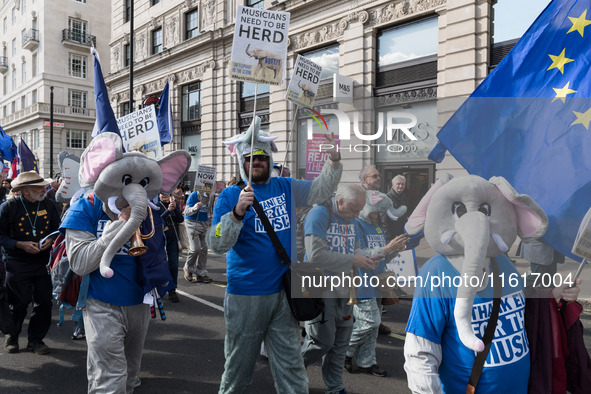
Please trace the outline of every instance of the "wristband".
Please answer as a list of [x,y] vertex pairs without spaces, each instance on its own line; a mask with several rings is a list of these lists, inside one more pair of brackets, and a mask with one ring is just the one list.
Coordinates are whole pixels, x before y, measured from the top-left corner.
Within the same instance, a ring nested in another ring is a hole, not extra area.
[[235,218],[240,221],[244,219],[245,215],[246,214],[241,215],[237,214],[236,210],[236,206],[235,205],[232,212]]

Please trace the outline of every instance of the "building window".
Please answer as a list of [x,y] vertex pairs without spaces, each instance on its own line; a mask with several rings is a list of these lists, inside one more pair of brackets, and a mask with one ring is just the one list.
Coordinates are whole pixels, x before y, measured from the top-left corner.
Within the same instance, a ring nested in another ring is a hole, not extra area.
[[13,69],[12,72],[12,89],[13,91],[16,90],[17,84],[17,78],[16,69]]
[[162,28],[160,28],[153,31],[152,32],[152,54],[156,54],[162,52],[162,46],[163,48],[162,41]]
[[26,0],[22,0],[21,5],[21,15],[24,15],[26,12]]
[[23,29],[21,32],[21,43],[24,45],[27,41],[27,36],[26,29]]
[[7,93],[7,84],[8,84],[7,80],[7,76],[5,74],[3,77],[3,95],[6,95]]
[[129,67],[130,63],[130,46],[131,45],[127,44],[125,45],[124,46],[124,67]]
[[131,1],[133,0],[125,0],[125,22],[129,22],[131,18]]
[[39,136],[40,134],[38,129],[35,129],[31,131],[31,145],[29,146],[31,150],[35,150],[39,149]]
[[37,102],[37,90],[32,90],[31,95],[31,100],[32,104],[36,104]]
[[14,8],[12,8],[12,25],[13,27],[16,23],[16,9]]
[[70,32],[70,40],[86,44],[87,42],[87,22],[79,19],[69,18],[68,24],[68,28]]
[[74,1],[86,4],[87,1],[85,0],[76,0]]
[[35,77],[37,74],[38,60],[37,53],[34,53],[32,56],[32,77]]
[[15,37],[12,41],[12,56],[15,57],[16,55],[17,48],[16,43],[16,39]]
[[382,67],[408,61],[427,56],[437,54],[438,44],[437,36],[438,34],[438,21],[434,18],[384,31],[378,36],[378,67]]
[[517,3],[510,0],[497,0],[492,7],[491,40],[490,67],[494,68],[512,48],[521,36],[526,32],[529,27],[550,2],[550,0],[523,0]]
[[86,79],[87,75],[87,60],[86,56],[70,53],[69,56],[69,76],[73,77],[82,78]]
[[120,107],[121,111],[121,113],[120,117],[124,116],[128,114],[129,114],[135,110],[135,103],[134,101],[132,109],[130,112],[129,101],[126,101],[122,103]]
[[201,115],[200,110],[200,81],[192,84],[183,86],[182,89],[182,121],[190,121],[200,119]]
[[151,6],[153,6],[161,2],[159,1],[161,0],[151,0]]
[[26,72],[26,62],[22,62],[21,69],[22,78],[22,82],[23,86],[25,84],[27,79]]
[[72,113],[84,113],[87,106],[87,92],[83,91],[75,90],[69,90],[68,104],[72,109]]
[[270,93],[270,88],[269,90],[270,85],[266,84],[258,84],[257,88],[255,83],[247,82],[243,82],[241,90],[241,98],[247,98],[255,96],[255,86],[256,90],[257,96]]
[[16,111],[16,101],[13,100],[11,103],[11,108],[12,112],[10,113],[15,113]]
[[78,148],[82,149],[86,148],[87,144],[87,132],[84,130],[77,130],[69,129],[67,135],[67,148]]
[[301,54],[302,56],[314,62],[322,67],[321,79],[332,78],[333,75],[339,71],[339,45],[335,45],[327,47],[321,49]]
[[24,96],[21,96],[21,109],[25,109],[27,106],[27,99],[26,95],[22,95]]
[[185,39],[189,39],[198,36],[198,10],[196,9],[185,14]]
[[7,32],[7,17],[4,17],[3,22],[3,33],[6,34]]
[[252,7],[255,8],[264,8],[264,0],[247,0],[246,2],[246,6]]

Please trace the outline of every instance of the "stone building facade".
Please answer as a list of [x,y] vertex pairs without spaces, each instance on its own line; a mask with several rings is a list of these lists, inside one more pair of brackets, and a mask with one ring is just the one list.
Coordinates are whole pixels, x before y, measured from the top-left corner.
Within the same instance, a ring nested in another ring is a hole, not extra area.
[[[60,171],[56,156],[64,149],[79,156],[90,140],[95,119],[93,77],[93,58],[90,52],[91,44],[95,46],[104,64],[109,65],[109,35],[104,33],[110,31],[110,4],[91,0],[3,0],[0,6],[0,88],[0,126],[18,143],[21,137],[37,157],[40,175],[50,176],[50,152],[53,148],[53,173]],[[53,87],[53,147],[50,138],[51,87]]]

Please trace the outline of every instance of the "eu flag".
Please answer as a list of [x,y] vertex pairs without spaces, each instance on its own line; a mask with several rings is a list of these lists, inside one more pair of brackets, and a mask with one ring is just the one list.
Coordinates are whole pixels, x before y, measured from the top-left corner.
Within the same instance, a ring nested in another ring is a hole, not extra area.
[[38,172],[37,160],[36,160],[35,156],[29,148],[25,141],[21,138],[19,143],[18,150],[18,156],[20,160],[22,171],[25,172],[34,170],[34,171]]
[[99,57],[97,51],[93,48],[90,50],[94,57],[94,85],[95,97],[96,119],[92,135],[93,138],[98,134],[105,132],[113,132],[120,135],[120,133],[114,113],[110,103],[106,86],[103,76]]
[[543,240],[561,253],[580,260],[570,252],[581,220],[591,204],[591,95],[591,15],[586,16],[591,9],[591,0],[554,0],[546,8],[515,46],[456,112],[438,133],[439,143],[430,154],[431,159],[440,163],[447,149],[468,172],[484,177],[503,176],[521,193],[530,195],[545,211],[550,221],[548,230]]
[[10,136],[6,135],[4,131],[0,125],[0,163],[4,160],[11,162],[17,155],[17,148],[13,140]]
[[167,81],[165,86],[159,99],[156,105],[156,109],[157,123],[159,132],[160,140],[162,146],[166,144],[171,142],[172,134],[172,112],[171,107],[170,94],[169,81]]

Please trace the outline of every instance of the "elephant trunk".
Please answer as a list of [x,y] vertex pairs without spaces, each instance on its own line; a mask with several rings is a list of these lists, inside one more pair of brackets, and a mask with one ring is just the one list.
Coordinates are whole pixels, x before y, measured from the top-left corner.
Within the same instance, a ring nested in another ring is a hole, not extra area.
[[100,266],[100,272],[103,277],[109,278],[113,276],[113,271],[110,267],[111,262],[117,251],[127,242],[140,226],[147,215],[147,198],[145,190],[141,185],[133,183],[124,187],[122,191],[122,196],[128,203],[131,207],[130,217],[106,248],[101,259]]
[[486,268],[488,260],[486,254],[490,237],[489,221],[487,216],[477,211],[472,211],[463,215],[456,223],[455,228],[464,245],[464,261],[462,267],[462,285],[458,287],[454,315],[460,340],[466,347],[479,352],[485,349],[483,341],[476,337],[472,328],[471,320],[473,304],[476,292],[486,285]]
[[245,50],[246,54],[251,57],[253,56],[252,51],[249,53],[249,48],[250,44],[248,44]]

